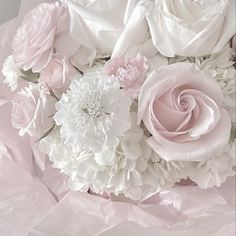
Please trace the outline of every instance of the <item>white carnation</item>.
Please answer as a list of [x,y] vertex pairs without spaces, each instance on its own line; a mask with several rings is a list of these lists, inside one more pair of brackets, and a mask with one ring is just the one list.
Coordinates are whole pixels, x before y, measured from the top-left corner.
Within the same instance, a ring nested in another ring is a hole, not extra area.
[[100,72],[91,72],[81,78],[73,80],[67,93],[63,95],[60,101],[56,104],[57,112],[54,117],[57,125],[61,126],[60,132],[64,139],[66,144],[71,144],[75,151],[86,149],[95,153],[97,152],[101,152],[105,146],[112,147],[118,142],[118,137],[122,136],[126,130],[130,128],[131,121],[129,112],[131,103],[131,99],[122,92],[118,80],[114,77],[109,77]]
[[11,88],[11,91],[15,91],[17,87],[17,84],[18,78],[20,74],[19,70],[15,64],[14,59],[12,55],[8,56],[3,64],[2,73],[6,78],[4,78],[6,79],[2,82],[9,85],[7,86]]

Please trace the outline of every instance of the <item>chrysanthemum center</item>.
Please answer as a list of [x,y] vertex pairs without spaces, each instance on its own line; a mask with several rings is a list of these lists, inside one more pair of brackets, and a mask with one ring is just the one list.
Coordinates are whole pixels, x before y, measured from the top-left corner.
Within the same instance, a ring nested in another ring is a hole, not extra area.
[[102,107],[99,96],[95,94],[90,94],[84,98],[81,105],[81,110],[83,114],[83,115],[88,116],[93,119],[95,119],[101,116],[101,109]]

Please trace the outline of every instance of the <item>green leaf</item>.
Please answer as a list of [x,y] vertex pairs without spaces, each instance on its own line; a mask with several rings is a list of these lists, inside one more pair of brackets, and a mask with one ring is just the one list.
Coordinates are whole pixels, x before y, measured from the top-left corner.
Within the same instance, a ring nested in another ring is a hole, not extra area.
[[40,73],[33,73],[31,69],[27,71],[25,71],[22,69],[20,69],[20,74],[21,72],[20,78],[28,82],[37,83],[38,83],[38,78],[39,80]]

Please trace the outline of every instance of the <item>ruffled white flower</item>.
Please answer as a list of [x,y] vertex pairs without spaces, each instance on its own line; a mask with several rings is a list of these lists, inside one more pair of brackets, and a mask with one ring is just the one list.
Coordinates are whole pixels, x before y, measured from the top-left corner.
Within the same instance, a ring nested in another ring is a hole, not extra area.
[[235,147],[236,143],[234,142],[235,143],[230,143],[226,146],[224,150],[217,155],[204,162],[200,162],[193,164],[192,169],[190,173],[190,179],[194,181],[201,188],[210,188],[215,186],[220,187],[222,183],[224,183],[227,178],[227,177],[235,175],[235,171],[233,169],[235,165]]
[[9,56],[8,56],[3,64],[2,70],[2,74],[6,77],[3,83],[7,84],[11,89],[11,91],[15,91],[17,87],[17,84],[18,78],[20,74],[19,70],[15,64],[14,59],[12,55],[11,55]]
[[87,73],[83,78],[73,80],[67,93],[63,95],[60,101],[56,105],[57,112],[54,117],[57,125],[61,126],[60,132],[65,141],[66,144],[71,144],[75,151],[80,151],[84,149],[94,152],[94,153],[101,152],[105,146],[112,147],[118,143],[118,137],[122,136],[126,130],[130,128],[131,121],[129,112],[131,103],[131,99],[122,92],[118,80],[114,77],[109,77],[100,72]]

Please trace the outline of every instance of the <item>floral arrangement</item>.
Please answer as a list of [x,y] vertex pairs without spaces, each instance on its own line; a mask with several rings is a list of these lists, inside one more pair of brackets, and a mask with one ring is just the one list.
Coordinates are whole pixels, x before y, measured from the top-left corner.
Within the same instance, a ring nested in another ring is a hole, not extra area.
[[19,136],[29,135],[50,160],[63,174],[69,177],[68,184],[71,190],[118,196],[122,195],[133,200],[141,201],[160,191],[170,188],[185,179],[193,182],[201,188],[209,188],[220,185],[230,176],[234,176],[235,156],[235,35],[234,16],[235,2],[231,0],[193,1],[189,0],[181,1],[170,0],[114,1],[97,7],[99,1],[83,0],[66,0],[52,3],[43,3],[27,13],[15,34],[12,44],[12,53],[6,59],[2,67],[2,72],[5,77],[4,83],[8,85],[13,94],[11,120],[12,126],[19,130]]

